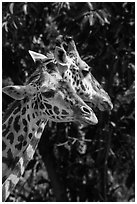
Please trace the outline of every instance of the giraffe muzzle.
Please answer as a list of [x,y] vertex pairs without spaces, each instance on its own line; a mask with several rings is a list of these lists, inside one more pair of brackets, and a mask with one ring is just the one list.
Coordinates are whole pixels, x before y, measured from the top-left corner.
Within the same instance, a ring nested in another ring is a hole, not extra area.
[[97,98],[97,102],[99,102],[97,104],[99,105],[97,105],[100,111],[103,111],[108,110],[109,111],[113,109],[113,105],[109,96],[107,95],[106,99],[104,96],[104,98],[100,96],[100,97]]
[[91,108],[86,106],[83,106],[80,108],[81,112],[78,116],[77,118],[79,122],[80,122],[92,125],[96,125],[98,122],[98,120],[94,112]]

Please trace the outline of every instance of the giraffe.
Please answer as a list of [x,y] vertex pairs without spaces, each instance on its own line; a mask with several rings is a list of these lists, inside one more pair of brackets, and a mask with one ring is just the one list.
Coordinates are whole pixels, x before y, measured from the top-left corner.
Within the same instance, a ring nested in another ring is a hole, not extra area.
[[[49,54],[46,56],[30,51],[30,53],[34,61],[40,60],[44,62],[45,60],[49,62],[52,61],[57,65],[58,70],[63,78],[72,86],[74,90],[90,107],[94,109],[98,108],[101,111],[110,111],[113,107],[113,105],[109,96],[107,92],[103,89],[99,83],[94,77],[91,72],[91,68],[88,66],[86,62],[81,59],[76,47],[74,40],[70,37],[66,37],[60,36],[56,39],[56,46],[54,52]],[[82,129],[84,128],[83,124],[79,124],[78,127],[80,135],[79,134],[79,139],[81,139],[81,145],[85,145],[84,140],[85,134]],[[50,62],[48,66],[50,70]]]
[[48,120],[59,122],[63,122],[78,121],[94,125],[98,123],[95,113],[93,111],[74,91],[71,85],[64,79],[63,79],[54,63],[50,62],[52,69],[48,70],[47,67],[47,61],[44,65],[43,62],[37,69],[30,77],[25,85],[21,86],[8,86],[3,88],[3,92],[11,97],[15,100],[5,115],[3,119],[3,123],[2,127],[3,131],[3,137],[2,146],[3,150],[2,159],[3,163],[2,167],[3,187],[2,191],[3,201],[5,201],[11,192],[18,182],[20,177],[23,173],[28,163],[32,158],[34,154],[36,148],[40,139],[44,128]]
[[[72,37],[66,36],[65,39],[62,35],[57,38],[57,45],[61,47],[55,50],[55,56],[56,54],[57,53],[57,57],[62,56],[61,60],[58,59],[59,68],[62,72],[62,66],[64,65],[70,64],[70,66],[66,66],[65,71],[63,71],[64,78],[66,78],[71,84],[77,93],[84,101],[88,102],[88,105],[92,107],[97,107],[100,111],[111,110],[113,109],[113,105],[109,96],[107,92],[103,89],[99,83],[91,73],[91,69],[86,62],[81,59],[76,47],[75,43]],[[61,52],[60,55],[57,52]],[[64,48],[65,46],[66,50]]]
[[[89,66],[83,61],[81,59],[78,53],[74,41],[68,37],[67,41],[67,49],[65,50],[62,42],[60,46],[56,46],[54,53],[51,53],[46,56],[32,51],[28,51],[34,61],[40,61],[40,64],[38,68],[30,77],[26,85],[24,86],[10,86],[3,88],[3,92],[10,96],[16,100],[13,104],[4,120],[3,127],[3,134],[4,136],[3,143],[3,200],[5,200],[19,180],[19,179],[28,163],[32,158],[39,141],[44,128],[48,120],[59,122],[80,121],[84,123],[97,124],[98,121],[92,109],[93,104],[101,110],[112,109],[112,103],[107,93],[102,88],[89,71]],[[90,106],[86,104],[87,102],[91,102]],[[23,118],[19,117],[23,114]]]

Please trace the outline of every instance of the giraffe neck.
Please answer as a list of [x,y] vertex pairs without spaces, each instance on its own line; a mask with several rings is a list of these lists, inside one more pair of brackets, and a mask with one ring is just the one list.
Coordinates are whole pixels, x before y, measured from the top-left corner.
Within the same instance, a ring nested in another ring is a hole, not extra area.
[[41,115],[38,111],[33,108],[33,104],[23,101],[16,101],[10,109],[10,116],[5,118],[4,117],[3,128],[3,142],[2,140],[3,148],[3,171],[2,175],[3,179],[3,201],[7,198],[11,191],[17,183],[19,179],[19,177],[23,174],[24,170],[28,163],[32,158],[43,131],[47,121],[47,119],[43,120],[41,119]]
[[[39,139],[36,137],[32,137],[32,138],[23,153],[19,160],[12,171],[10,173],[8,177],[5,181],[2,186],[2,201],[4,202],[8,197],[15,187],[19,181],[21,176],[22,176],[30,160],[32,160],[33,157],[39,142]],[[45,121],[41,123],[40,128],[44,130],[44,128],[46,124],[47,121]]]

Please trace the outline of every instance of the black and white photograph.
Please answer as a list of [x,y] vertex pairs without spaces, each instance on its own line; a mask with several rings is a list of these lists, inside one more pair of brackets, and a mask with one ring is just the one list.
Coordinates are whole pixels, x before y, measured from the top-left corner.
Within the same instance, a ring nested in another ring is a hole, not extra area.
[[10,2],[2,1],[2,8],[2,202],[127,202],[135,202],[135,2],[48,2],[44,1],[40,2]]

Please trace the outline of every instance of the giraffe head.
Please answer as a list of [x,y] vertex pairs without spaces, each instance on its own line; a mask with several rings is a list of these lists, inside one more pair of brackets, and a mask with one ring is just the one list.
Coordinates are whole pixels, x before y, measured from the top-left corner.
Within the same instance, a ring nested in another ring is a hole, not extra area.
[[65,78],[70,82],[77,93],[80,97],[92,107],[97,107],[100,111],[111,110],[113,107],[110,97],[109,96],[97,81],[91,73],[90,71],[90,67],[81,59],[77,50],[76,47],[75,43],[71,37],[66,37],[64,41],[62,36],[60,37],[57,40],[57,45],[55,49],[55,58],[58,63],[58,68],[61,73],[63,73],[64,77]]
[[[24,86],[8,86],[3,88],[3,92],[11,97],[16,100],[26,100],[31,103],[31,107],[39,111],[40,118],[44,119],[45,118],[57,122],[79,121],[85,123],[93,124],[97,124],[98,121],[93,111],[75,92],[69,83],[64,79],[61,76],[53,62],[48,63],[50,67],[50,72],[47,71],[47,62],[40,64],[37,70],[33,73]],[[39,56],[40,60],[43,60],[43,56]]]

